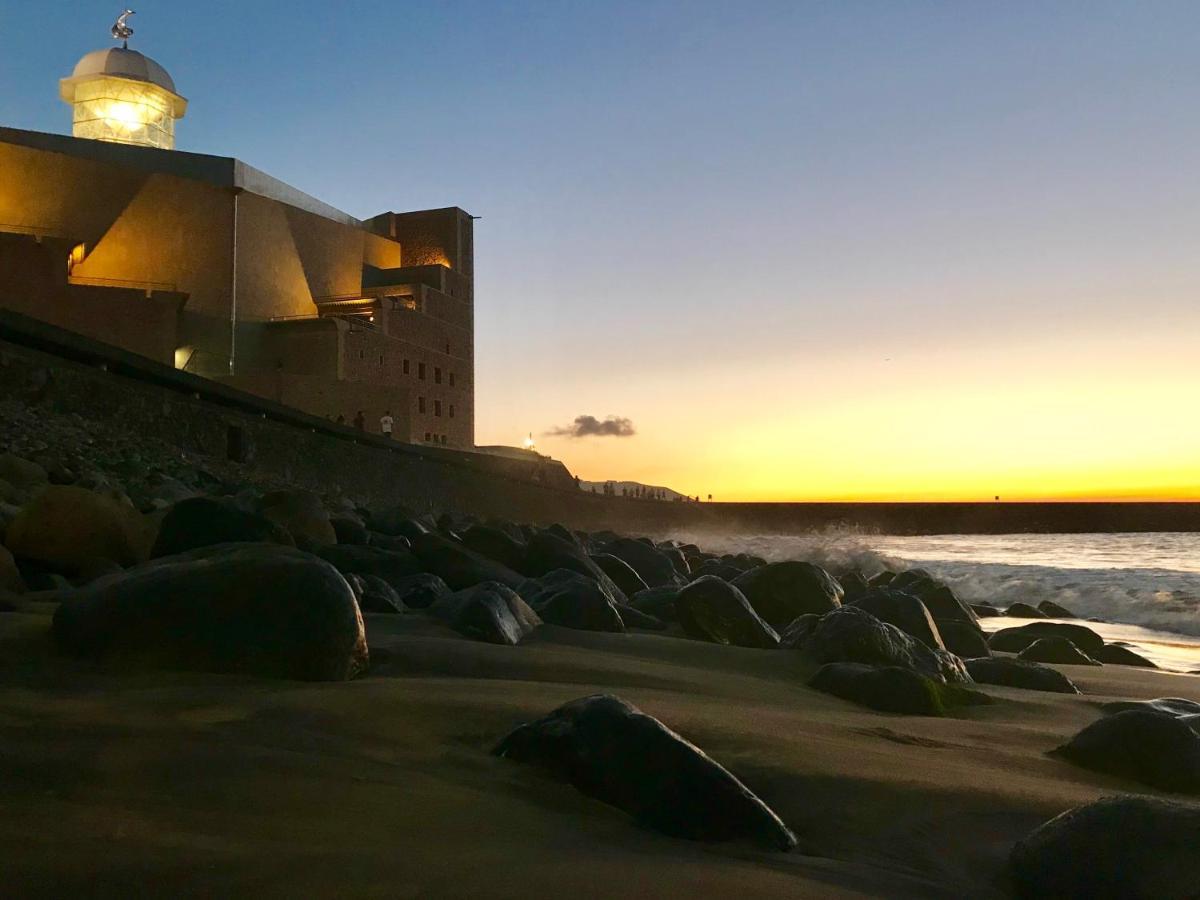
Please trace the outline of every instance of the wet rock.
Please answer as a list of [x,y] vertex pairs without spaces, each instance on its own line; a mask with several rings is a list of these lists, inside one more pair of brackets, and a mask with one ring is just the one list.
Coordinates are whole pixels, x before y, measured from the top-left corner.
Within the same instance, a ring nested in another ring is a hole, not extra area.
[[263,496],[259,503],[259,513],[284,528],[298,544],[303,540],[316,545],[329,545],[337,543],[337,536],[321,498],[313,492],[297,489],[270,492]]
[[346,576],[358,599],[362,612],[379,613],[403,613],[405,608],[396,591],[385,581],[377,576],[369,575],[350,574]]
[[622,604],[628,601],[626,596],[610,577],[587,554],[574,540],[569,541],[555,534],[546,531],[534,535],[528,542],[523,571],[533,576],[541,576],[558,569],[570,570],[595,580],[614,601]]
[[942,716],[951,708],[965,705],[991,702],[985,695],[958,686],[937,682],[908,668],[892,666],[880,667],[857,663],[830,663],[821,667],[808,682],[810,687],[879,711],[913,715]]
[[1010,856],[1010,867],[1019,898],[1053,898],[1057,900],[1195,900],[1200,879],[1200,807],[1150,797],[1124,796],[1105,798],[1067,811],[1038,827],[1014,846]]
[[706,560],[701,563],[692,567],[691,581],[706,576],[714,576],[731,582],[742,574],[744,570],[717,560]]
[[536,765],[571,783],[584,794],[625,811],[642,825],[675,837],[707,841],[747,840],[772,849],[787,851],[794,847],[797,839],[777,815],[739,780],[695,746],[652,717],[612,695],[594,695],[563,705],[542,719],[518,727],[499,742],[493,754],[519,762]]
[[604,553],[590,555],[593,561],[617,586],[626,598],[630,598],[639,592],[648,589],[647,585],[632,567],[618,557]]
[[408,578],[422,571],[420,563],[413,554],[405,551],[391,551],[376,547],[345,544],[336,544],[314,548],[314,553],[335,567],[344,575],[374,576],[383,580],[395,590]]
[[965,622],[947,621],[938,624],[939,632],[946,650],[964,659],[969,658],[990,656],[991,652],[986,637],[980,630]]
[[618,607],[621,617],[627,629],[634,628],[656,631],[665,631],[668,627],[666,622],[628,605]]
[[838,575],[837,579],[843,591],[842,602],[846,603],[867,593],[871,588],[863,574],[855,569]]
[[406,608],[415,609],[425,609],[442,597],[449,596],[452,592],[442,579],[438,576],[426,573],[419,573],[391,583],[399,598]]
[[25,589],[25,585],[17,565],[11,553],[4,546],[0,544],[0,592],[6,591],[16,593],[22,593]]
[[142,667],[248,673],[268,677],[308,680],[345,680],[365,670],[368,658],[363,622],[351,587],[331,565],[295,550],[261,545],[226,545],[156,560],[116,578],[102,579],[64,599],[53,617],[53,635],[62,649],[72,655]]
[[983,657],[964,660],[967,670],[973,679],[978,683],[1057,693],[1078,694],[1079,690],[1066,675],[1048,666],[1024,660],[1000,657]]
[[391,536],[368,531],[368,546],[388,550],[412,552],[412,543],[406,538],[402,536]]
[[197,497],[178,502],[168,510],[160,523],[158,533],[150,553],[151,558],[177,555],[197,548],[235,542],[264,542],[292,546],[292,539],[285,529],[263,516],[243,511],[227,501],[204,497]]
[[517,645],[542,624],[542,620],[515,591],[498,582],[485,582],[438,599],[428,608],[428,612],[465,636],[490,643]]
[[370,533],[361,522],[356,519],[341,517],[330,518],[330,522],[335,535],[337,544],[361,546],[368,546],[370,542]]
[[1185,793],[1200,793],[1200,736],[1187,724],[1171,714],[1148,709],[1130,709],[1104,717],[1083,729],[1069,742],[1051,753],[1082,767],[1129,779],[1164,790]]
[[499,563],[472,551],[461,544],[439,535],[426,533],[418,536],[412,543],[413,552],[427,572],[438,575],[451,589],[457,591],[486,582],[497,582],[515,590],[526,580],[523,576]]
[[896,627],[932,648],[946,649],[938,628],[924,603],[915,596],[902,591],[885,588],[875,588],[856,598],[851,604]]
[[1016,618],[1029,618],[1034,619],[1047,618],[1046,614],[1031,605],[1021,602],[1010,604],[1005,613],[1006,616]]
[[978,618],[998,617],[1004,616],[1005,612],[993,606],[987,605],[974,604],[970,606],[972,610]]
[[546,623],[582,630],[609,632],[625,632],[625,624],[621,613],[613,601],[593,579],[573,571],[560,569],[546,574],[541,579],[531,580],[519,593]]
[[1092,657],[1101,652],[1105,642],[1101,636],[1085,626],[1073,624],[1050,622],[1034,622],[1022,626],[1002,629],[991,635],[988,642],[990,648],[994,651],[1019,653],[1035,641],[1043,637],[1063,637],[1072,642],[1080,650]]
[[19,457],[11,453],[2,453],[0,457],[0,478],[16,490],[19,498],[27,497],[49,483],[49,477],[45,468],[33,461]]
[[365,524],[371,531],[390,536],[402,536],[414,541],[420,535],[435,530],[419,522],[415,512],[403,505],[396,505],[385,508],[369,510]]
[[675,586],[662,586],[654,588],[649,588],[639,592],[630,598],[629,605],[636,610],[664,622],[670,623],[678,621],[676,602],[681,589]]
[[628,538],[620,538],[605,545],[604,551],[621,559],[634,569],[648,587],[672,586],[679,585],[683,581],[669,558],[651,545],[645,542]]
[[940,627],[943,622],[953,621],[964,622],[978,628],[978,620],[970,606],[960,599],[949,586],[933,578],[921,569],[913,569],[900,574],[887,586],[893,590],[901,590],[916,596],[925,604],[934,620]]
[[878,666],[897,666],[909,669],[939,682],[968,683],[972,680],[961,659],[946,651],[931,648],[895,627],[881,621],[858,607],[846,606],[826,614],[813,624],[809,619],[805,627],[795,638],[791,646],[804,652],[818,663],[855,662]]
[[733,585],[712,576],[706,576],[690,583],[679,592],[675,604],[678,620],[687,635],[716,643],[759,648],[773,648],[779,645],[779,636],[769,624],[760,617],[742,593]]
[[7,528],[5,543],[14,556],[27,558],[56,566],[67,572],[75,572],[98,559],[110,560],[122,566],[132,565],[144,556],[148,542],[145,523],[136,511],[110,498],[73,486],[51,485],[41,490],[20,512]]
[[775,629],[783,629],[798,616],[808,613],[822,614],[839,607],[841,603],[842,589],[839,583],[822,568],[806,562],[791,561],[769,564],[747,571],[732,582],[746,597],[756,612]]
[[1017,658],[1034,662],[1073,665],[1081,665],[1100,666],[1099,662],[1080,650],[1068,639],[1058,635],[1039,638],[1019,653]]
[[1038,611],[1051,618],[1078,618],[1073,612],[1050,600],[1043,600],[1037,606]]
[[664,546],[660,545],[658,549],[671,563],[677,575],[686,580],[690,580],[692,574],[690,565],[685,555],[677,547]]
[[1112,702],[1102,705],[1100,710],[1109,715],[1128,710],[1146,709],[1167,714],[1178,717],[1200,715],[1200,703],[1191,700],[1180,698],[1159,698],[1154,700],[1144,701],[1120,701]]
[[1116,643],[1109,643],[1104,645],[1094,658],[1101,663],[1149,668],[1158,668],[1155,663],[1138,653],[1123,645]]
[[471,525],[460,534],[463,545],[483,556],[501,563],[508,568],[518,572],[522,571],[524,566],[525,546],[504,531],[487,525]]

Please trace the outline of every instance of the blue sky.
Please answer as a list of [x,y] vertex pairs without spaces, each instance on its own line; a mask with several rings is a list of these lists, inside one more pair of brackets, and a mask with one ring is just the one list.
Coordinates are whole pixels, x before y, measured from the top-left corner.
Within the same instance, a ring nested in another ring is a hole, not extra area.
[[[1200,362],[1200,176],[1200,3],[765,2],[194,3],[138,1],[133,46],[165,64],[192,105],[178,132],[179,149],[236,156],[354,215],[456,204],[483,218],[477,223],[478,441],[513,443],[584,414],[632,417],[636,437],[543,442],[587,478],[635,478],[729,496],[848,496],[878,480],[923,497],[940,469],[971,485],[962,457],[995,445],[994,422],[1017,460],[1003,475],[1023,484],[1084,468],[1100,494],[1191,485],[1184,460],[1200,458],[1200,427],[1167,421],[1178,391],[1200,388]],[[116,7],[96,2],[2,3],[7,48],[0,58],[0,124],[67,132],[69,111],[57,99],[57,82],[84,52],[106,44]],[[869,416],[899,431],[906,421],[940,421],[897,469],[885,446],[857,457],[852,472],[804,451],[835,434],[859,447],[875,442]],[[1097,419],[1058,428],[1053,413],[1029,414],[1029,397],[994,389],[1036,375],[1034,391],[1082,409],[1101,384],[1142,385],[1128,400],[1097,406]],[[975,397],[965,444],[946,422],[948,385]],[[759,458],[779,488],[741,486],[736,474]],[[1143,441],[1111,459],[1096,449],[1140,429]],[[979,493],[991,494],[999,462],[978,473]]]

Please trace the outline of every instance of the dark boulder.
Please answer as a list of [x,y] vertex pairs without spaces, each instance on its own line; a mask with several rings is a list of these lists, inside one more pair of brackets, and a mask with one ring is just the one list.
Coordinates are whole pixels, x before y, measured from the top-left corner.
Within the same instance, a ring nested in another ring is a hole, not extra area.
[[671,562],[676,574],[685,580],[690,580],[692,575],[690,565],[686,557],[681,550],[672,546],[664,546],[660,545],[657,549]]
[[180,501],[169,508],[162,520],[150,556],[155,558],[180,554],[197,548],[235,542],[259,543],[264,542],[293,547],[292,537],[283,527],[263,516],[244,511],[227,501],[206,497],[195,497]]
[[348,545],[367,546],[370,542],[370,533],[360,521],[343,517],[334,517],[329,520],[332,527],[338,544]]
[[52,630],[59,645],[72,655],[153,668],[249,673],[262,676],[307,680],[345,680],[367,669],[368,653],[362,618],[352,589],[336,569],[317,558],[289,549],[260,544],[220,546],[181,556],[163,558],[111,578],[102,579],[66,598],[55,613]]
[[636,610],[665,622],[678,622],[678,617],[676,607],[676,602],[681,589],[675,586],[662,586],[641,591],[630,598],[629,605]]
[[259,499],[257,512],[286,529],[298,545],[325,545],[337,543],[337,538],[328,513],[320,496],[310,491],[293,488],[269,492]]
[[658,618],[643,612],[629,605],[619,607],[619,611],[626,628],[637,628],[655,631],[665,631],[668,627],[666,622]]
[[630,598],[639,592],[649,588],[634,569],[618,557],[604,553],[590,555],[592,560],[619,588],[626,598]]
[[1101,652],[1105,642],[1099,634],[1082,625],[1052,622],[1035,622],[1021,626],[1002,629],[992,634],[988,640],[989,646],[993,651],[1019,653],[1035,641],[1043,637],[1062,637],[1068,639],[1080,650],[1092,657]]
[[1079,694],[1078,689],[1066,675],[1052,668],[1034,662],[1002,657],[966,658],[965,665],[972,678],[979,683],[1056,693]]
[[1100,666],[1100,663],[1082,651],[1069,639],[1059,636],[1049,636],[1037,639],[1018,654],[1018,659],[1034,662],[1073,665],[1081,665]]
[[521,725],[502,739],[493,751],[495,755],[541,767],[575,786],[580,792],[629,813],[639,824],[672,836],[701,841],[747,840],[772,849],[786,851],[796,846],[795,836],[771,809],[732,774],[664,724],[613,695],[595,695],[567,703],[540,720]]
[[784,649],[800,649],[819,623],[822,616],[810,613],[799,616],[780,633],[780,647]]
[[504,531],[487,525],[473,525],[461,532],[461,540],[464,546],[483,556],[501,563],[511,570],[521,572],[524,564],[525,546]]
[[540,579],[528,581],[519,593],[546,623],[581,630],[608,632],[623,632],[625,628],[624,620],[613,601],[595,580],[573,571],[560,569],[548,573]]
[[937,626],[946,650],[964,659],[969,658],[990,656],[991,652],[986,637],[979,629],[968,623],[956,621],[944,621]]
[[1005,612],[1005,616],[1016,618],[1030,618],[1034,619],[1047,618],[1046,614],[1031,605],[1022,602],[1018,602],[1010,605]]
[[870,587],[883,587],[890,586],[898,574],[890,571],[881,571],[867,580]]
[[376,547],[338,544],[314,548],[314,553],[335,567],[344,575],[371,575],[382,579],[394,588],[405,579],[421,572],[421,564],[411,553],[404,551],[391,551]]
[[523,571],[533,577],[541,576],[560,568],[573,571],[597,581],[606,593],[618,603],[626,603],[627,597],[615,583],[587,554],[574,540],[569,541],[548,531],[533,535],[527,546]]
[[440,577],[427,573],[418,573],[391,583],[398,597],[406,608],[417,609],[425,609],[442,597],[449,596],[452,592]]
[[782,629],[797,617],[807,613],[823,614],[841,606],[842,587],[830,574],[820,567],[806,562],[789,561],[769,564],[749,570],[731,582],[747,599],[756,612],[775,629]]
[[428,612],[465,636],[491,643],[513,645],[518,644],[543,622],[519,595],[505,585],[494,582],[484,582],[441,598],[428,607]]
[[881,621],[858,607],[846,606],[826,614],[813,624],[807,623],[791,646],[804,652],[818,663],[855,662],[879,666],[897,666],[915,671],[937,681],[951,683],[968,683],[972,680],[961,660],[949,652],[930,648],[897,628]]
[[500,563],[474,552],[460,543],[440,535],[427,533],[419,536],[413,541],[413,552],[426,572],[437,575],[453,590],[458,591],[486,582],[497,582],[515,590],[525,581],[524,577]]
[[866,611],[881,621],[889,623],[921,641],[931,648],[946,649],[938,628],[924,603],[914,595],[902,591],[885,588],[875,588],[856,598],[849,604]]
[[1200,703],[1191,700],[1180,698],[1161,698],[1147,701],[1117,701],[1104,704],[1100,709],[1106,714],[1113,714],[1132,709],[1147,709],[1168,714],[1178,717],[1200,715]]
[[412,541],[417,539],[421,535],[435,530],[424,523],[418,520],[411,510],[402,506],[395,506],[382,510],[369,510],[366,523],[369,530],[388,536],[402,536]]
[[935,622],[939,624],[946,621],[957,621],[969,623],[978,628],[978,620],[970,605],[961,600],[949,586],[933,578],[919,568],[901,573],[888,585],[891,589],[907,592],[921,599],[928,609]]
[[857,570],[852,570],[838,575],[837,579],[843,591],[842,602],[846,603],[868,592],[871,588],[865,576]]
[[706,576],[689,584],[679,592],[675,604],[678,620],[687,635],[716,643],[757,648],[773,648],[779,645],[779,636],[771,626],[759,616],[743,594],[733,585],[713,576]]
[[1103,646],[1094,658],[1100,663],[1150,668],[1157,668],[1156,664],[1140,654],[1121,644],[1115,643],[1110,643]]
[[401,536],[390,536],[381,534],[377,532],[368,532],[369,537],[368,542],[368,546],[375,547],[381,549],[411,552],[412,548],[411,542],[408,538]]
[[370,613],[403,613],[405,608],[396,591],[389,583],[374,575],[351,574],[346,576],[347,580],[355,590],[361,610]]
[[744,570],[717,560],[706,560],[692,567],[690,579],[694,580],[709,575],[717,577],[727,581],[732,581],[741,575]]
[[1194,900],[1200,893],[1200,807],[1151,797],[1113,796],[1071,809],[1038,827],[1014,846],[1009,862],[1018,897],[1030,899],[1051,898],[1058,900]]
[[913,715],[942,716],[951,708],[968,704],[990,702],[986,696],[959,686],[939,683],[910,669],[893,666],[880,667],[857,663],[830,663],[821,667],[808,682],[810,687],[879,711]]
[[1037,606],[1037,610],[1046,616],[1052,618],[1078,618],[1078,616],[1069,610],[1054,602],[1049,600],[1043,600]]
[[1005,615],[1004,611],[990,605],[982,604],[972,604],[971,608],[978,618],[1001,617]]
[[650,587],[681,584],[684,580],[679,575],[670,559],[649,543],[629,538],[620,538],[604,545],[604,551],[621,559],[634,569],[644,582]]
[[1200,736],[1187,724],[1172,714],[1149,709],[1130,709],[1101,718],[1080,731],[1072,740],[1051,753],[1082,767],[1126,778],[1164,790],[1185,793],[1200,793]]

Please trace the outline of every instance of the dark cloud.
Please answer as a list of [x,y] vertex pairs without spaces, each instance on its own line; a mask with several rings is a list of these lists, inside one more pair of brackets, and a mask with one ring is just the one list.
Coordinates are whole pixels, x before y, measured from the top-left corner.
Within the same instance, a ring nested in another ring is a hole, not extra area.
[[632,421],[627,418],[615,416],[609,416],[602,421],[591,415],[581,415],[575,418],[572,425],[553,428],[545,433],[552,436],[561,436],[577,438],[595,436],[629,437],[636,433]]

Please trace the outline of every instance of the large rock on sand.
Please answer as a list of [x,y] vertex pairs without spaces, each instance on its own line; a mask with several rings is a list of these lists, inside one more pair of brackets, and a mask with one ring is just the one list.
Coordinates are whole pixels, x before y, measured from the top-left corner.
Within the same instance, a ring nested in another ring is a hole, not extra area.
[[475,552],[456,541],[434,534],[420,534],[412,542],[412,551],[427,572],[438,575],[452,590],[458,591],[485,582],[497,582],[515,590],[526,580],[523,576],[496,561]]
[[596,564],[617,586],[627,598],[631,598],[636,594],[649,588],[633,568],[619,558],[610,554],[600,553],[590,557]]
[[1054,900],[1194,900],[1200,893],[1200,807],[1150,797],[1126,796],[1105,798],[1070,810],[1038,827],[1015,845],[1009,858],[1017,896],[1031,900],[1050,897]]
[[1077,648],[1090,656],[1100,653],[1104,645],[1104,640],[1100,635],[1091,629],[1081,625],[1055,622],[1034,622],[1022,626],[1001,629],[992,634],[988,642],[992,651],[1019,653],[1038,639],[1045,637],[1062,637],[1071,641]]
[[421,572],[421,565],[410,552],[388,550],[377,547],[342,544],[316,547],[313,552],[332,565],[345,575],[373,576],[384,580],[396,591],[409,578]]
[[842,586],[827,572],[818,566],[805,562],[789,561],[769,564],[752,569],[734,579],[732,584],[745,595],[756,612],[775,629],[781,630],[799,616],[808,613],[823,614],[841,606]]
[[922,601],[914,595],[902,591],[885,588],[875,588],[868,591],[854,600],[850,604],[871,614],[881,621],[893,625],[931,648],[946,649],[943,639],[928,609]]
[[612,599],[595,580],[570,570],[560,569],[548,573],[540,579],[532,580],[522,587],[520,594],[546,623],[581,630],[609,632],[625,632],[625,624],[621,613]]
[[463,545],[477,553],[496,561],[515,571],[522,571],[524,562],[525,546],[503,530],[487,525],[472,525],[463,531],[460,536]]
[[439,599],[428,607],[428,612],[465,636],[491,643],[517,645],[542,624],[542,620],[515,591],[500,583],[485,582]]
[[865,611],[853,606],[845,606],[816,619],[801,616],[788,631],[784,646],[801,650],[818,663],[855,662],[878,666],[897,666],[917,672],[936,681],[948,683],[968,683],[972,681],[961,659],[946,651],[931,648],[895,627],[879,620]]
[[150,553],[152,558],[175,555],[203,547],[235,542],[268,543],[290,546],[294,543],[289,533],[282,526],[262,516],[242,510],[229,501],[205,497],[194,497],[177,502],[168,509],[160,524],[157,536]]
[[596,695],[569,702],[541,719],[518,727],[499,742],[493,752],[498,756],[543,767],[589,796],[627,812],[642,825],[676,837],[708,841],[744,839],[772,849],[787,851],[795,846],[796,838],[779,817],[738,779],[699,749],[659,721],[612,695]]
[[976,682],[1039,691],[1073,694],[1081,693],[1066,675],[1048,666],[1025,660],[1001,657],[966,658],[965,663],[968,672]]
[[685,580],[678,573],[669,557],[647,542],[630,538],[619,538],[604,545],[603,552],[616,556],[631,566],[649,587],[682,584]]
[[1100,663],[1082,651],[1069,639],[1059,636],[1048,636],[1037,639],[1018,654],[1018,659],[1034,662],[1073,665],[1081,665],[1100,666]]
[[879,667],[856,663],[830,663],[821,667],[808,682],[810,687],[879,711],[913,715],[944,716],[949,708],[970,704],[990,702],[986,695],[955,685],[940,683],[910,669],[893,666]]
[[331,565],[298,551],[264,545],[230,545],[152,562],[120,575],[102,579],[64,599],[54,616],[53,631],[58,644],[71,655],[133,664],[140,667],[249,673],[263,676],[307,680],[344,680],[366,670],[368,656],[363,622],[351,587]]
[[1152,661],[1122,644],[1110,643],[1104,645],[1094,658],[1099,662],[1105,664],[1122,665],[1147,668],[1157,668],[1156,664]]
[[299,546],[323,546],[337,543],[337,535],[321,498],[313,492],[299,489],[268,492],[259,501],[259,512],[286,529]]
[[51,485],[40,491],[17,515],[7,528],[5,543],[14,556],[26,558],[70,572],[78,572],[95,565],[97,560],[110,561],[122,566],[131,565],[144,558],[148,543],[145,522],[136,511],[113,498],[73,486]]
[[1102,718],[1083,729],[1071,741],[1051,752],[1082,767],[1129,779],[1164,790],[1185,793],[1200,793],[1200,735],[1176,716],[1150,709],[1129,709]]
[[390,583],[401,601],[406,608],[421,609],[427,608],[443,597],[448,596],[452,593],[449,588],[440,577],[427,573],[420,573]]
[[394,588],[381,578],[371,575],[348,574],[344,576],[354,591],[362,611],[372,613],[395,614],[404,613],[405,607]]
[[685,632],[690,636],[716,643],[757,648],[773,648],[779,645],[779,636],[772,627],[757,614],[746,598],[736,587],[714,576],[704,576],[689,584],[680,591],[675,601],[676,615]]
[[549,531],[535,533],[530,539],[526,551],[523,571],[536,578],[558,569],[574,571],[599,583],[605,593],[618,603],[624,604],[627,600],[626,596],[618,586],[576,542]]

